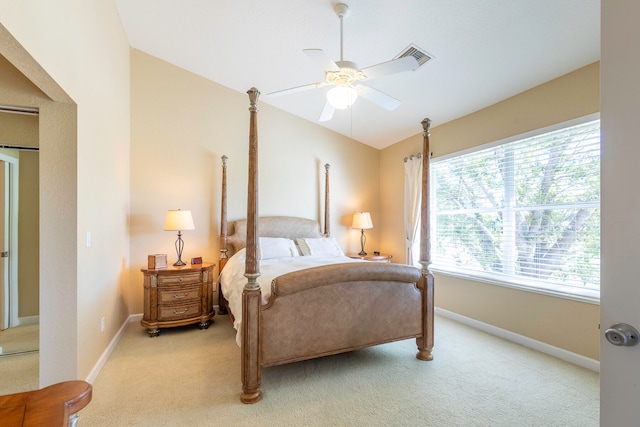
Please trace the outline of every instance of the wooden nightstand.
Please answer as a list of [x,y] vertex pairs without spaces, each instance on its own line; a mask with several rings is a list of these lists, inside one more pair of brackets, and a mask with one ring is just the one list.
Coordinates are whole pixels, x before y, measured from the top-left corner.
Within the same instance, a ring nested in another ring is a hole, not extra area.
[[377,262],[383,262],[390,263],[391,261],[392,255],[384,254],[369,254],[365,255],[353,254],[347,254],[348,257],[355,259]]
[[169,266],[165,268],[157,269],[141,268],[144,275],[144,312],[141,325],[147,328],[150,337],[159,336],[159,329],[187,325],[197,323],[201,329],[206,329],[214,315],[213,302],[217,300],[217,290],[213,286],[214,263],[205,263],[196,265],[188,265],[181,267]]

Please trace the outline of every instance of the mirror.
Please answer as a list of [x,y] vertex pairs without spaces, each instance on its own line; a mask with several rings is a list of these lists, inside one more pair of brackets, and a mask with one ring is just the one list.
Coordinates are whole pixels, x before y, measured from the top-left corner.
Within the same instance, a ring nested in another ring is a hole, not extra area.
[[[2,135],[7,135],[10,140],[1,140],[0,157],[0,357],[38,351],[39,343],[39,156],[37,144],[38,132],[38,116],[0,112],[0,127]],[[23,143],[35,140],[35,146]],[[16,140],[16,144],[12,146],[12,140]]]

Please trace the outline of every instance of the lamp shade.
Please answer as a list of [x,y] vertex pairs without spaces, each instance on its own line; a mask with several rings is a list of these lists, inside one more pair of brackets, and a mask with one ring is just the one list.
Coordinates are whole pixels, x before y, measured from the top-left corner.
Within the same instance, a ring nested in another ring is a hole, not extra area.
[[192,230],[195,228],[192,216],[190,210],[179,210],[169,210],[168,209],[164,226],[164,230],[169,231]]
[[359,212],[354,214],[352,228],[364,230],[365,229],[372,229],[373,227],[371,217],[369,212]]
[[326,96],[328,101],[330,105],[337,109],[345,109],[351,106],[356,100],[358,95],[357,91],[353,88],[348,86],[336,86],[328,91]]

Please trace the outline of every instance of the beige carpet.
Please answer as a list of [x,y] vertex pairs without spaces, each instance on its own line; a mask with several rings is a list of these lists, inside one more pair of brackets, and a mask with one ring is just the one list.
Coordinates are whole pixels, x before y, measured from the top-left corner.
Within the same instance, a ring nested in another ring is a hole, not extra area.
[[39,385],[38,373],[39,373],[39,352],[30,352],[0,357],[0,395],[10,394],[37,389]]
[[39,324],[30,324],[10,328],[0,331],[0,347],[3,351],[0,351],[0,357],[5,355],[28,352],[38,351],[39,341]]
[[271,368],[263,371],[264,400],[251,406],[239,403],[240,382],[239,349],[234,342],[234,331],[226,317],[215,317],[216,322],[207,330],[201,331],[194,327],[163,330],[159,338],[149,338],[145,330],[137,324],[130,324],[122,339],[94,383],[93,401],[80,413],[80,424],[87,426],[348,426],[388,425],[409,426],[597,426],[599,414],[599,374],[569,364],[440,317],[436,318],[436,344],[433,362],[421,362],[414,357],[416,351],[414,339],[335,356]]

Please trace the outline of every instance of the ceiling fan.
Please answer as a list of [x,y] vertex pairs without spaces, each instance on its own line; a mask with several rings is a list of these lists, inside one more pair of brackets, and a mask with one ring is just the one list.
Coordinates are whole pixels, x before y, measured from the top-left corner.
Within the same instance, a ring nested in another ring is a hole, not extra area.
[[359,96],[390,111],[400,106],[400,101],[380,91],[359,83],[392,74],[418,69],[419,64],[416,58],[412,56],[407,56],[364,68],[360,70],[355,62],[343,60],[343,19],[349,15],[349,7],[341,2],[333,7],[340,20],[340,61],[335,62],[327,56],[322,49],[303,49],[304,53],[324,67],[325,71],[325,81],[305,85],[269,93],[268,96],[278,96],[328,86],[335,86],[327,92],[327,99],[318,121],[327,121],[331,119],[336,109],[344,109],[350,107]]

